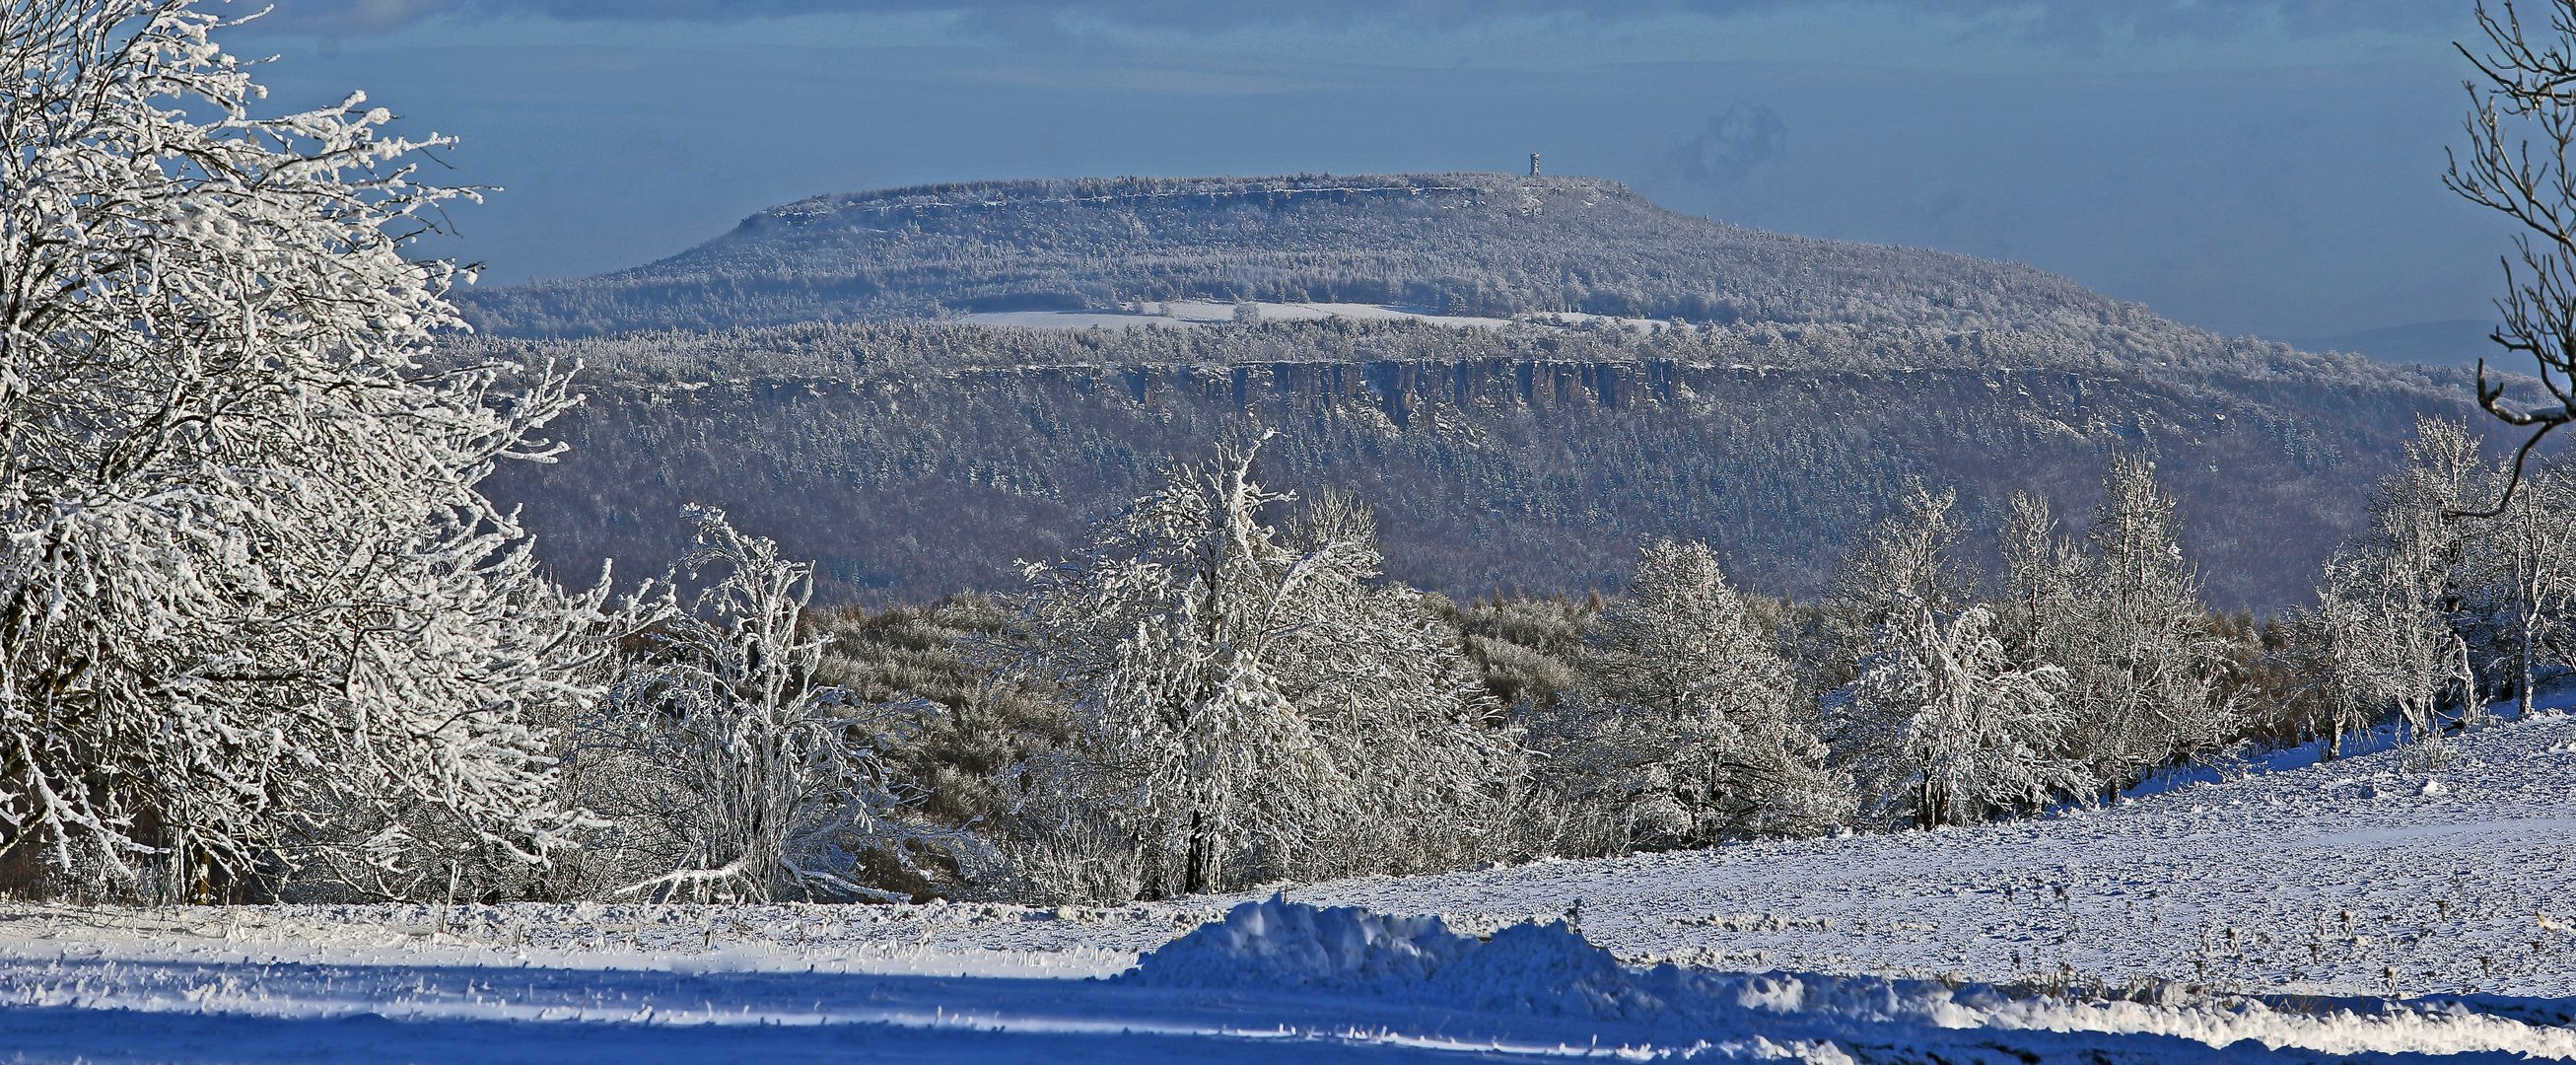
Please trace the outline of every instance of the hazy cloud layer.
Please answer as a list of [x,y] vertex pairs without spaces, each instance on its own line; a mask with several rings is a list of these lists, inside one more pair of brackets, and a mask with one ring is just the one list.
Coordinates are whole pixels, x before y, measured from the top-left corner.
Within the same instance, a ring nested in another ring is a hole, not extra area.
[[1710,118],[1704,131],[1675,150],[1672,158],[1684,180],[1712,188],[1734,185],[1759,168],[1787,153],[1789,128],[1777,112],[1766,105],[1744,101]]
[[[841,13],[945,13],[1000,31],[1048,29],[1070,21],[1091,20],[1203,32],[1259,25],[1298,24],[1325,26],[1405,20],[1454,25],[1536,15],[1569,15],[1611,22],[1678,12],[1723,16],[1809,7],[1811,0],[1246,0],[1216,4],[1200,0],[278,0],[271,28],[348,34],[378,31],[436,14],[536,14],[569,20],[654,21],[734,21],[771,16]],[[2336,34],[2361,29],[2408,30],[2447,26],[2459,21],[2461,5],[2440,0],[1864,0],[1888,10],[2015,20],[2037,36],[2075,41],[2099,40],[2107,35],[2220,36],[2272,25],[2300,34]]]

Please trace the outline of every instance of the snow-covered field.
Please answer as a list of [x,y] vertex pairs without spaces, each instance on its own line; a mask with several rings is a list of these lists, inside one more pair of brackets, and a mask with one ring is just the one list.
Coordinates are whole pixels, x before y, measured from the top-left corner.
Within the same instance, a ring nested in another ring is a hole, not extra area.
[[[971,324],[1056,329],[1198,326],[1233,321],[1235,303],[1176,300],[1143,304],[1136,310],[1096,309],[1057,311],[998,311],[961,314],[959,321]],[[1366,321],[1405,319],[1453,327],[1500,328],[1515,324],[1513,319],[1479,316],[1445,315],[1413,308],[1369,304],[1322,302],[1257,302],[1262,321],[1300,321],[1333,318]],[[1657,319],[1616,318],[1580,313],[1558,313],[1525,319],[1538,324],[1577,326],[1597,320],[1617,322],[1634,329],[1653,330],[1669,324]]]
[[[2451,766],[2421,773],[2397,751],[2174,790],[2048,821],[1296,887],[1168,950],[1148,954],[1250,900],[1050,909],[984,905],[752,908],[510,905],[487,907],[0,908],[0,1061],[1316,1060],[1519,1059],[1531,1056],[1999,1060],[2456,1054],[2505,1060],[2576,1057],[2576,720],[2547,714],[2460,737]],[[1444,927],[1296,903],[1445,916]],[[1592,947],[1556,928],[1512,923],[1568,914]]]

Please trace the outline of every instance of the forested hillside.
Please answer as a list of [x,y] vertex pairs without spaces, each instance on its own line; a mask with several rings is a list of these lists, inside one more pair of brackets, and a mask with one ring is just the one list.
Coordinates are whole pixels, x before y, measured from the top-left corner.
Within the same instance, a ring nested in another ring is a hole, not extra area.
[[546,342],[483,341],[479,354],[583,360],[591,399],[566,430],[573,448],[559,465],[507,469],[499,493],[524,502],[548,558],[576,573],[609,556],[648,572],[669,559],[681,501],[718,503],[798,557],[819,558],[824,600],[909,600],[1014,585],[1013,560],[1060,557],[1091,517],[1133,497],[1172,463],[1257,426],[1282,432],[1263,453],[1264,476],[1285,487],[1346,487],[1376,506],[1392,576],[1456,595],[1616,588],[1648,535],[1706,539],[1752,586],[1801,596],[1816,591],[1849,540],[1890,508],[1910,480],[1960,487],[1965,522],[1991,531],[2013,490],[2037,490],[2071,515],[2088,512],[2108,458],[2126,452],[2150,458],[2182,499],[2185,538],[2221,606],[2262,608],[2307,599],[2321,561],[2357,524],[2418,411],[2460,413],[2465,386],[2442,377],[2240,343],[2209,371],[2068,353],[2043,335],[1845,327],[1491,330],[1333,321],[1194,329],[1056,332],[903,322]]

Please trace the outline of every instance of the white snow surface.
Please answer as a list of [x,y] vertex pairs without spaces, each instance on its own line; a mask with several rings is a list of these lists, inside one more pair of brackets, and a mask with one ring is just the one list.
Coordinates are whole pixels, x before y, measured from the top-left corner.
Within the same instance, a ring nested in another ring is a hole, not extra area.
[[1275,895],[1112,907],[499,905],[100,909],[0,906],[0,1061],[1379,1060],[1555,1057],[1960,1061],[2576,1059],[2576,717],[2546,713],[2453,738],[2449,766],[2425,772],[2402,749],[2170,789],[2042,821],[1290,887]]
[[[1522,315],[1516,318],[1443,314],[1420,308],[1373,304],[1330,302],[1256,302],[1261,321],[1301,321],[1334,318],[1364,321],[1409,320],[1448,327],[1497,329],[1515,325],[1574,327],[1597,321],[1614,323],[1636,330],[1653,331],[1671,324],[1663,320],[1566,312]],[[1236,304],[1211,301],[1177,300],[1137,304],[1134,309],[1039,310],[971,312],[958,316],[957,320],[968,324],[1046,329],[1128,328],[1133,327],[1188,327],[1232,322]]]

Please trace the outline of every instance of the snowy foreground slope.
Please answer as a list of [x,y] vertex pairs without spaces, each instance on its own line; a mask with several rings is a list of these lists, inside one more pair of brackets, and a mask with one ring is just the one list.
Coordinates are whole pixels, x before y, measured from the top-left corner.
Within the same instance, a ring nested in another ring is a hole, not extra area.
[[[2576,717],[2548,714],[2461,737],[2451,767],[2412,773],[2397,751],[2184,789],[2035,823],[1317,885],[1263,903],[1237,899],[1107,908],[492,906],[112,910],[0,907],[0,1061],[1465,1060],[1568,1056],[1945,1061],[2252,1059],[2340,1060],[2576,1058]],[[1550,923],[1573,909],[1583,940]]]

